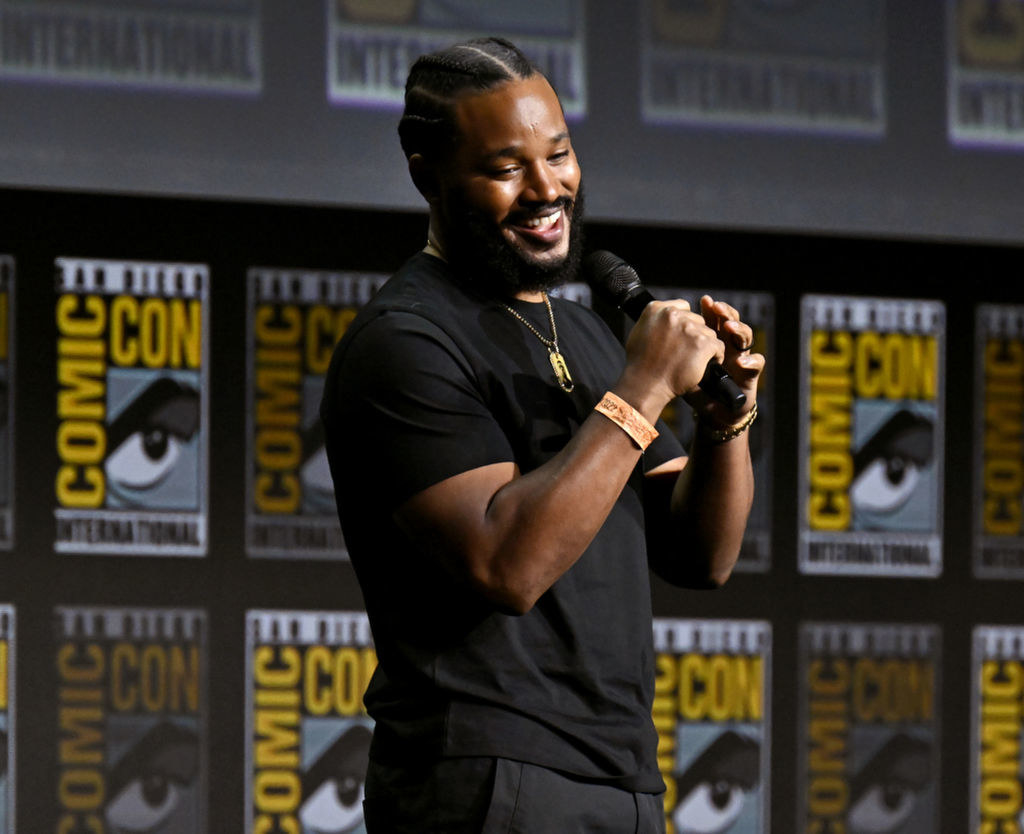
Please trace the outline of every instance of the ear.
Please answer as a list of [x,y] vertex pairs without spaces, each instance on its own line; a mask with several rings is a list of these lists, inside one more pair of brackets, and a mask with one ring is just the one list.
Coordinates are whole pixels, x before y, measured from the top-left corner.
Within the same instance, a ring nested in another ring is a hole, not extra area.
[[440,192],[440,184],[438,172],[435,165],[419,153],[412,153],[408,159],[409,172],[415,186],[429,204],[433,205],[437,199]]

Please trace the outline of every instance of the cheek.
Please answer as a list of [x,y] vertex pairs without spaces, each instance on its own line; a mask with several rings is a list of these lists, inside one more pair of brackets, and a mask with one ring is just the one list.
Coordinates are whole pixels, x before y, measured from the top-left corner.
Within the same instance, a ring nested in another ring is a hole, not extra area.
[[557,177],[562,186],[574,196],[578,191],[581,180],[581,170],[577,159],[574,152],[570,159],[557,170]]
[[563,181],[572,192],[574,196],[578,191],[581,180],[581,171],[574,155],[571,165],[567,171]]
[[499,182],[489,181],[478,183],[466,190],[464,196],[468,205],[480,213],[497,222],[503,221],[507,216],[515,204],[517,192],[511,185],[506,185]]

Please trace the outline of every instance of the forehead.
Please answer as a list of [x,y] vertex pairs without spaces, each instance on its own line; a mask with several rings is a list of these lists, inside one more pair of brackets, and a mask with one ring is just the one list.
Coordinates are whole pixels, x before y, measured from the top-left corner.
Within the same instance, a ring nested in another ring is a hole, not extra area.
[[455,100],[454,109],[459,151],[485,155],[511,148],[518,148],[537,141],[547,143],[567,132],[564,116],[557,96],[546,79],[539,73],[526,79],[509,81],[486,91],[464,94]]

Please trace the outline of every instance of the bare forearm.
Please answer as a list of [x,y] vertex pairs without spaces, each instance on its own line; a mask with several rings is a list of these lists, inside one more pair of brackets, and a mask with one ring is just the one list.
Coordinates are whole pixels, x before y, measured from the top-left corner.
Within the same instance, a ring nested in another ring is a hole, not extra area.
[[639,452],[621,430],[599,415],[592,415],[562,453],[542,467],[512,481],[496,495],[487,513],[486,529],[495,545],[487,569],[512,590],[528,607],[561,576],[583,553],[607,518],[639,457]]
[[640,457],[640,451],[624,431],[600,413],[589,416],[565,448],[542,466],[521,476],[511,464],[497,465],[459,476],[422,493],[399,511],[398,519],[416,541],[429,542],[438,556],[494,604],[512,612],[525,612],[582,555],[606,519]]
[[[524,600],[535,600],[581,556],[607,518],[641,455],[639,448],[625,431],[604,415],[593,413],[563,451],[537,470],[513,480],[496,493],[487,511],[485,537],[495,543],[487,569],[492,582],[496,578],[513,580]],[[627,404],[634,403],[641,416],[653,425],[664,404],[664,398],[651,390],[644,377],[627,368],[612,390]]]
[[674,504],[682,510],[682,518],[690,520],[685,526],[691,530],[707,565],[709,577],[718,585],[728,578],[738,556],[753,499],[754,483],[747,434],[725,443],[712,444],[695,440],[688,476],[684,469],[684,480],[678,484]]
[[747,436],[743,435],[725,443],[714,443],[699,437],[694,442],[688,462],[676,481],[671,496],[668,520],[657,528],[657,539],[651,542],[652,560],[659,574],[675,584],[692,587],[717,587],[727,581],[738,556],[754,493],[754,484]]

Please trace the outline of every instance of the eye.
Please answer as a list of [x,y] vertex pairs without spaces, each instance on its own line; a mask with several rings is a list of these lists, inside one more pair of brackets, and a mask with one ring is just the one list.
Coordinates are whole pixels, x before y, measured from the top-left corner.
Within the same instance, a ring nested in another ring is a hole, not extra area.
[[742,810],[745,798],[743,788],[737,784],[722,781],[712,784],[705,782],[700,784],[686,796],[676,809],[673,818],[678,834],[718,834],[725,831],[737,818]]
[[198,768],[198,744],[195,732],[169,722],[161,722],[155,726],[130,749],[113,768],[109,780],[111,798],[106,807],[106,817],[113,830],[127,834],[145,834],[154,831],[168,819],[181,804],[187,787],[193,782]]
[[746,794],[755,788],[759,780],[759,766],[760,744],[753,739],[730,730],[718,736],[690,765],[684,773],[677,777],[677,794],[680,798],[672,816],[678,834],[719,834],[726,831],[741,814],[746,800]]
[[120,830],[134,834],[151,831],[167,819],[179,804],[181,789],[162,774],[150,774],[132,781],[109,804],[106,811],[108,823]]
[[916,805],[916,794],[912,789],[895,785],[873,787],[849,810],[848,823],[850,829],[857,834],[880,834],[896,830],[910,815]]
[[302,782],[304,801],[299,810],[299,820],[312,834],[341,834],[352,831],[363,821],[362,804],[371,731],[362,724],[352,724],[341,733],[308,769],[303,775]]
[[137,489],[149,489],[159,484],[174,468],[179,458],[182,445],[197,432],[199,420],[199,395],[194,389],[164,376],[153,382],[122,410],[108,427],[108,441],[112,449],[105,462],[108,478],[116,484]]
[[930,744],[900,732],[887,741],[853,778],[851,786],[851,800],[847,821],[850,834],[894,834],[906,821],[915,809],[919,793],[930,781]]
[[860,508],[882,512],[892,511],[905,504],[916,487],[921,474],[914,462],[899,457],[884,459],[875,459],[851,484],[850,495],[855,505]]
[[851,499],[857,508],[882,512],[893,512],[906,503],[914,492],[920,480],[920,471],[931,460],[933,437],[933,426],[930,420],[906,410],[901,410],[895,414],[864,443],[854,456],[854,478],[850,490]]
[[364,797],[364,787],[361,781],[352,776],[340,782],[332,779],[324,782],[300,807],[299,818],[302,825],[320,834],[339,834],[350,831],[362,821],[362,801]]
[[133,433],[108,457],[105,466],[108,477],[122,485],[140,489],[151,488],[160,482],[174,467],[180,455],[180,441],[159,428]]

